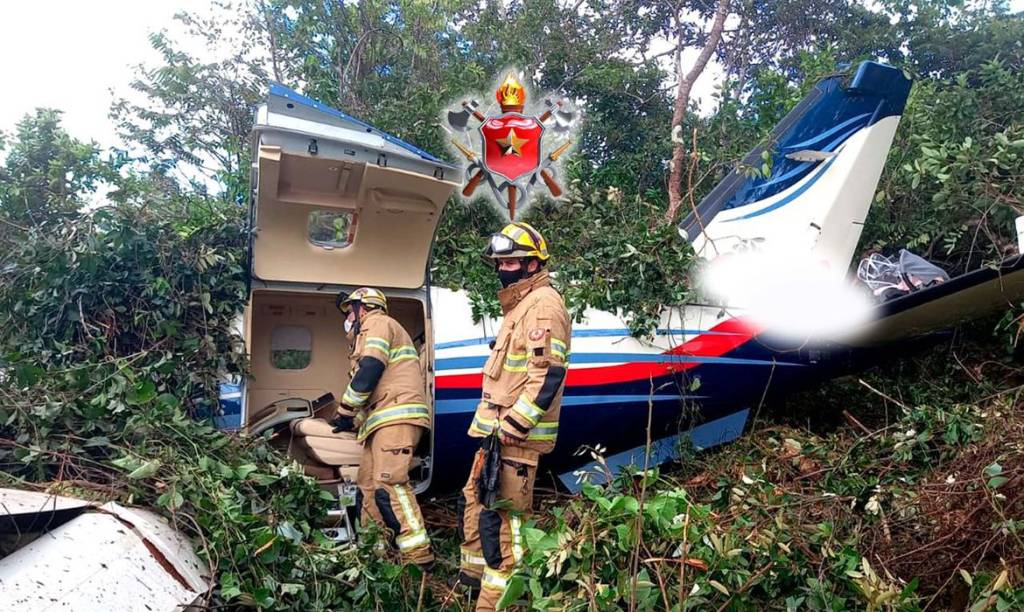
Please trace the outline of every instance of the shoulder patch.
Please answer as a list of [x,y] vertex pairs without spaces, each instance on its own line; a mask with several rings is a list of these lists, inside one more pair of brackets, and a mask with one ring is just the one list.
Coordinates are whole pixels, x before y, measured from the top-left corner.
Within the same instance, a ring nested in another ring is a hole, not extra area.
[[541,328],[531,329],[528,336],[531,341],[537,341],[543,338],[547,330]]

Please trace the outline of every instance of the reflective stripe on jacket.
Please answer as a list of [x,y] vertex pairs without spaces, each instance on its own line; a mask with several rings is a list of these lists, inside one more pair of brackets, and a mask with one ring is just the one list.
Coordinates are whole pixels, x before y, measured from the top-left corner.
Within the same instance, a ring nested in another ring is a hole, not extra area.
[[418,353],[408,333],[399,323],[382,311],[374,310],[364,315],[351,357],[350,381],[356,380],[361,360],[367,357],[375,359],[385,366],[375,387],[371,389],[354,389],[351,381],[342,398],[342,404],[359,410],[356,419],[359,429],[358,439],[363,440],[381,426],[399,423],[408,423],[430,428],[432,423],[430,407],[425,394],[425,384]]

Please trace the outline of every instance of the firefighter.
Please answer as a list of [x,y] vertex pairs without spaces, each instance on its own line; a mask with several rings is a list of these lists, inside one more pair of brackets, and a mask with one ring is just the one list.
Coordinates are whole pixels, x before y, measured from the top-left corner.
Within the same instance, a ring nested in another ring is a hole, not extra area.
[[[525,223],[510,223],[491,238],[483,256],[492,262],[503,288],[498,295],[504,318],[484,369],[482,395],[469,430],[469,436],[484,439],[481,450],[477,451],[463,494],[459,525],[462,541],[458,582],[480,592],[475,609],[494,610],[523,555],[521,527],[531,511],[538,458],[554,449],[559,423],[559,410],[566,377],[571,331],[570,319],[561,296],[552,286],[545,266],[549,258],[546,242],[536,229]],[[488,448],[500,447],[496,502],[487,507],[480,500],[478,479],[488,463]],[[491,444],[495,435],[501,444]]]
[[350,341],[354,338],[350,382],[342,397],[340,414],[331,422],[335,432],[356,430],[364,448],[357,477],[360,513],[393,532],[392,543],[397,547],[404,562],[429,566],[434,560],[422,515],[415,496],[409,484],[409,471],[414,452],[421,437],[429,431],[431,420],[418,353],[408,333],[396,320],[388,316],[386,298],[382,292],[373,288],[360,288],[347,295],[338,295],[337,306],[346,317],[345,328]]

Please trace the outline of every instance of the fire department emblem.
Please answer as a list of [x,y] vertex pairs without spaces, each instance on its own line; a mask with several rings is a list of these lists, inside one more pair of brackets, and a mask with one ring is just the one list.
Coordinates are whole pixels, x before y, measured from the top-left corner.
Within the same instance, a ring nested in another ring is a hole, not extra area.
[[[487,182],[495,199],[507,208],[510,220],[515,220],[517,208],[523,208],[537,183],[543,182],[553,197],[561,197],[562,190],[556,179],[555,161],[573,144],[568,135],[576,115],[566,99],[549,97],[544,100],[545,110],[538,116],[525,115],[526,90],[511,72],[496,91],[496,100],[501,110],[498,116],[486,116],[479,111],[480,104],[476,99],[461,102],[461,109],[448,112],[448,122],[452,129],[469,138],[475,132],[471,128],[471,119],[477,122],[475,133],[479,136],[479,154],[455,137],[451,141],[469,163],[466,169],[466,182],[461,194],[469,198],[483,181]],[[552,138],[563,142],[546,154],[543,147],[545,136],[549,131],[553,133]]]

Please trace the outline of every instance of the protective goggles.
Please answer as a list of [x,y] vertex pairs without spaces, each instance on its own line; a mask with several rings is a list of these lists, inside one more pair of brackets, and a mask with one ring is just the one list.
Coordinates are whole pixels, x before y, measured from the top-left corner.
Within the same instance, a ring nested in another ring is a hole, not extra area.
[[523,247],[506,235],[498,233],[491,236],[488,249],[488,253],[492,255],[509,255],[518,249]]

